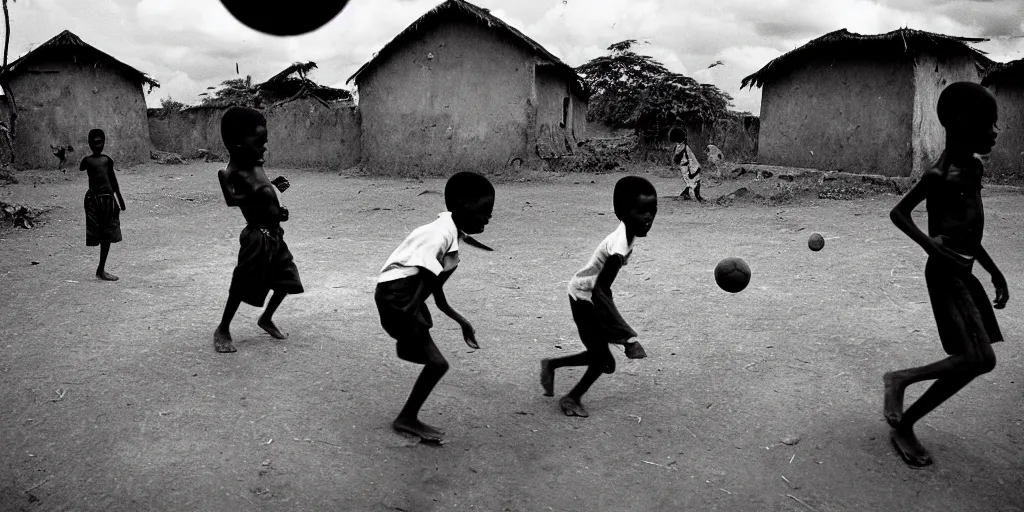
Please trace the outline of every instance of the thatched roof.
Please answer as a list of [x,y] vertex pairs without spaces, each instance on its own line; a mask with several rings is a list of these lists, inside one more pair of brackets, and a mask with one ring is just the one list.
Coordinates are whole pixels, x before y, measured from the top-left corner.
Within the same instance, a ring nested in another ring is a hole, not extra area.
[[1009,84],[1024,85],[1024,58],[1006,63],[997,63],[992,66],[982,80],[981,84],[985,86]]
[[481,8],[463,0],[446,0],[414,22],[383,47],[373,58],[358,69],[345,83],[349,83],[354,80],[359,84],[359,77],[374,68],[403,44],[416,37],[429,28],[444,21],[455,19],[463,19],[496,31],[540,57],[543,63],[552,66],[569,80],[574,92],[584,98],[589,98],[589,91],[574,69],[560,60],[535,41],[491,14],[488,9]]
[[338,89],[318,84],[306,77],[308,73],[317,68],[317,64],[312,61],[294,63],[264,82],[255,86],[256,89],[278,97],[290,97],[300,94],[310,94],[328,102],[335,101],[352,100],[352,95],[348,90]]
[[136,83],[149,85],[150,89],[159,87],[159,83],[144,73],[124,63],[86,43],[76,35],[66,29],[56,36],[36,47],[24,55],[10,63],[6,71],[0,75],[0,81],[5,80],[24,71],[30,63],[50,57],[86,57],[109,62],[119,69],[123,74]]
[[285,82],[294,75],[298,75],[303,78],[314,69],[318,68],[317,64],[313,61],[295,62],[267,80],[267,81],[257,85],[257,88],[268,85],[273,85]]
[[741,87],[761,87],[766,83],[790,72],[812,58],[821,57],[836,59],[843,57],[879,57],[904,55],[908,57],[913,57],[920,54],[929,54],[941,56],[954,56],[961,55],[973,57],[979,68],[984,69],[993,63],[983,52],[972,47],[968,44],[989,41],[984,38],[971,38],[951,36],[906,28],[902,28],[884,34],[864,35],[850,32],[842,29],[826,34],[771,61],[758,71],[742,79]]

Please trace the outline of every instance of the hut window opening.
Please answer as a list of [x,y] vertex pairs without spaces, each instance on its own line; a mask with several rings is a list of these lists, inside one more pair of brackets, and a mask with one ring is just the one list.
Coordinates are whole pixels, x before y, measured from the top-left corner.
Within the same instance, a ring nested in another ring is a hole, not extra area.
[[563,99],[562,112],[562,119],[559,127],[565,128],[567,124],[568,119],[568,115],[570,103],[570,99],[567,97]]

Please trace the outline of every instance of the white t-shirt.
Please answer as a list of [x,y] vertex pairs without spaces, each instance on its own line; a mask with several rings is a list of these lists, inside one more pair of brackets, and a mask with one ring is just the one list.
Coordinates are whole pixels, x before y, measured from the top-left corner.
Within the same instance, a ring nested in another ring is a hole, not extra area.
[[620,222],[618,228],[604,239],[599,245],[587,264],[570,279],[568,287],[568,294],[576,299],[592,302],[592,291],[607,260],[612,255],[621,255],[625,266],[632,251],[632,246],[627,240],[625,223]]
[[426,269],[435,275],[455,269],[459,263],[458,240],[461,234],[455,225],[450,212],[442,212],[435,221],[417,228],[393,251],[382,268],[377,282],[381,283],[416,275],[421,267]]

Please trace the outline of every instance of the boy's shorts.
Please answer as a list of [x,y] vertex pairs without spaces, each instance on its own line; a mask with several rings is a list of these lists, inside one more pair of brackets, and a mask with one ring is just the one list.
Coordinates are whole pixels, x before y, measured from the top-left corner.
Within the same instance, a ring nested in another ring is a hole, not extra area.
[[374,296],[382,326],[387,334],[396,340],[396,348],[400,358],[414,362],[426,361],[428,343],[433,344],[429,331],[433,326],[430,312],[425,302],[417,304],[413,303],[413,297],[419,285],[420,276],[415,275],[377,284]]
[[256,307],[262,307],[270,290],[291,294],[303,293],[304,289],[291,253],[283,238],[283,229],[279,227],[246,226],[241,233],[238,263],[233,272],[230,292],[244,302]]
[[611,290],[596,286],[592,291],[592,303],[570,296],[570,305],[574,321],[580,334],[581,341],[589,352],[604,361],[605,373],[613,373],[615,369],[615,361],[609,348],[609,343],[624,344],[627,340],[637,336],[636,331],[631,328],[620,315],[615,306],[612,297]]
[[941,342],[946,353],[952,355],[973,351],[978,344],[987,344],[1003,341],[1003,336],[999,327],[992,304],[983,286],[976,276],[967,272],[953,269],[937,258],[928,258],[925,269],[925,276],[930,300],[935,317]]
[[84,205],[86,220],[86,246],[96,246],[102,243],[116,243],[122,241],[119,217],[120,209],[113,193],[104,193],[98,194],[88,191],[85,196]]

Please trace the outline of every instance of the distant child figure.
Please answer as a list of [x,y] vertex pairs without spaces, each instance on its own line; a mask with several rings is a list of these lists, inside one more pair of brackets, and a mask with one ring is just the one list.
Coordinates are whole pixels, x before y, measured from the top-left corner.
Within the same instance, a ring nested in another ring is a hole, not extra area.
[[105,133],[99,129],[92,129],[88,135],[88,142],[93,154],[85,157],[80,164],[80,170],[88,172],[89,188],[85,195],[84,204],[86,219],[86,246],[101,246],[100,259],[95,275],[102,280],[117,281],[118,277],[106,272],[105,265],[111,243],[123,241],[120,226],[119,213],[126,209],[116,177],[113,160],[103,153],[105,142]]
[[[925,366],[889,372],[884,375],[884,415],[891,427],[891,440],[896,450],[908,465],[918,467],[931,464],[932,459],[915,435],[913,428],[917,421],[951,397],[975,378],[994,369],[997,360],[990,344],[1004,340],[983,284],[971,273],[975,260],[991,275],[995,291],[994,308],[1003,309],[1009,298],[1006,280],[981,243],[984,225],[984,212],[980,190],[984,166],[979,156],[989,153],[996,140],[997,102],[989,91],[976,83],[958,82],[945,88],[939,98],[937,108],[939,120],[946,130],[946,147],[939,159],[895,207],[890,216],[895,225],[928,253],[925,278],[942,346],[949,357]],[[909,385],[926,380],[936,380],[904,413],[903,405],[904,391]],[[927,202],[928,234],[924,234],[912,220],[911,213],[923,201]]]
[[654,186],[647,180],[634,176],[628,176],[619,180],[615,186],[613,198],[615,212],[620,222],[617,228],[601,242],[587,264],[573,276],[568,285],[569,300],[573,318],[586,351],[574,355],[541,361],[540,381],[546,396],[554,396],[554,370],[568,366],[584,366],[588,367],[578,384],[558,402],[565,415],[587,417],[588,413],[581,404],[581,398],[602,373],[614,373],[615,360],[610,350],[609,343],[625,344],[625,355],[632,360],[647,357],[643,348],[634,338],[638,335],[620,315],[613,301],[611,286],[622,266],[626,265],[631,254],[635,237],[645,237],[652,225],[657,212],[657,195]]
[[708,144],[706,151],[706,162],[711,171],[711,175],[721,179],[722,176],[722,170],[719,164],[724,160],[724,156],[721,150],[716,145]]
[[221,126],[222,138],[231,157],[226,169],[219,171],[218,176],[227,205],[240,207],[247,224],[241,233],[238,263],[234,269],[227,302],[221,322],[214,334],[214,347],[217,352],[228,353],[236,351],[230,335],[229,326],[241,302],[257,307],[262,307],[270,290],[274,292],[257,324],[275,339],[287,339],[271,319],[287,294],[303,293],[304,289],[291,253],[283,238],[284,232],[280,224],[288,220],[290,212],[282,206],[278,194],[291,186],[285,178],[279,177],[272,182],[267,177],[262,166],[268,135],[265,118],[260,112],[250,108],[232,107],[223,114]]
[[439,310],[461,325],[465,343],[472,348],[479,349],[472,324],[449,305],[443,287],[459,264],[459,242],[490,250],[467,235],[483,232],[491,217],[496,192],[486,177],[470,172],[460,172],[450,177],[445,188],[445,202],[448,211],[440,213],[437,220],[417,228],[391,253],[381,270],[375,292],[375,300],[383,328],[396,342],[397,355],[400,359],[424,366],[406,403],[392,424],[396,431],[413,435],[424,441],[438,443],[443,441],[444,432],[418,420],[419,411],[432,390],[450,367],[432,339],[429,330],[434,325],[425,302],[432,294]]
[[70,144],[65,146],[63,145],[55,145],[51,144],[51,149],[55,157],[59,159],[58,169],[64,174],[66,174],[66,165],[68,157],[74,152],[74,148]]
[[697,201],[704,202],[701,193],[701,166],[695,155],[688,145],[686,131],[680,128],[673,128],[670,132],[670,141],[676,143],[673,155],[673,164],[677,167],[682,178],[684,187],[680,196],[688,200],[690,199],[690,191],[693,191],[694,197]]

